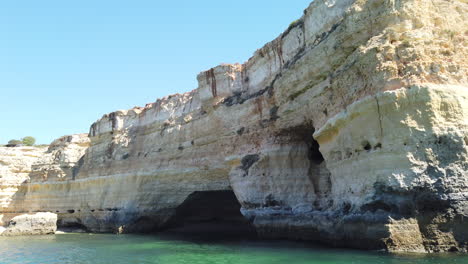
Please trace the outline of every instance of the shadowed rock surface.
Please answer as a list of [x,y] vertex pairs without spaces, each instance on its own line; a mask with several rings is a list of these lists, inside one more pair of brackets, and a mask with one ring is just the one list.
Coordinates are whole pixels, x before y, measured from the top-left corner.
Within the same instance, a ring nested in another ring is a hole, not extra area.
[[[91,126],[89,135],[76,135],[59,139],[46,150],[30,148],[0,149],[0,220],[5,226],[15,215],[31,212],[57,212],[59,226],[81,226],[92,232],[131,232],[162,229],[168,226],[191,198],[199,192],[233,191],[240,205],[242,214],[255,228],[260,237],[311,240],[339,246],[414,252],[466,251],[468,246],[468,108],[466,36],[468,5],[464,0],[316,0],[305,10],[302,18],[292,25],[280,36],[260,49],[244,64],[220,65],[198,75],[199,87],[192,92],[168,96],[148,105],[106,115]],[[188,211],[195,217],[207,208],[220,208],[219,200]],[[234,203],[225,202],[227,213]]]

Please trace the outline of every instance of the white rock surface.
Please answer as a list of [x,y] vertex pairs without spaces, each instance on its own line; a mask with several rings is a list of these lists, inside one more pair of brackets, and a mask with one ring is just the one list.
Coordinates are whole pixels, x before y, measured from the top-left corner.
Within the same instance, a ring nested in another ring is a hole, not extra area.
[[33,235],[41,235],[54,234],[57,228],[57,215],[52,213],[43,213],[28,214],[24,214],[13,217],[10,221],[8,225],[2,233],[0,229],[0,231],[3,236]]
[[468,3],[455,0],[349,0],[341,1],[315,0],[304,12],[304,16],[277,38],[260,49],[244,64],[220,65],[198,75],[199,87],[192,92],[168,96],[145,106],[107,114],[91,126],[88,139],[85,135],[66,137],[54,142],[47,152],[31,149],[32,156],[20,149],[12,150],[0,148],[0,215],[4,224],[18,213],[47,211],[58,213],[58,226],[81,227],[98,232],[132,232],[164,227],[177,208],[194,192],[233,189],[242,207],[242,212],[254,225],[261,236],[313,240],[341,246],[385,249],[395,251],[466,251],[468,243],[468,116],[466,29],[468,25]]

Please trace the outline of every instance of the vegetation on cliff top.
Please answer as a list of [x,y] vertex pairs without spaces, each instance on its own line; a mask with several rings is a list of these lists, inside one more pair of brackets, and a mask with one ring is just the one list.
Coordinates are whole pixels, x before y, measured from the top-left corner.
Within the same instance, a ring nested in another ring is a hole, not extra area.
[[26,136],[20,140],[14,139],[10,140],[6,146],[9,147],[26,146],[34,146],[36,140],[34,137],[30,136]]

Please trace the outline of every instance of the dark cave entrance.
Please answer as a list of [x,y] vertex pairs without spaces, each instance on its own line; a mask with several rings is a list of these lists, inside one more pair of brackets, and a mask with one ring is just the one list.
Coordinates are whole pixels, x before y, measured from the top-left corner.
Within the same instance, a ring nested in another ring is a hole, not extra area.
[[57,230],[60,231],[71,233],[82,233],[89,232],[88,228],[80,222],[82,221],[78,219],[58,219],[57,224]]
[[256,233],[254,228],[240,212],[241,206],[236,197],[233,191],[197,191],[188,196],[184,202],[177,208],[175,214],[170,220],[165,230],[166,234],[180,235],[186,238],[214,240],[212,239],[251,239],[256,238]]
[[331,202],[329,198],[332,189],[331,174],[326,166],[326,162],[320,150],[319,144],[313,136],[315,129],[312,124],[306,124],[291,128],[285,131],[286,139],[286,144],[293,144],[297,146],[297,149],[303,149],[303,154],[295,158],[306,161],[309,165],[307,175],[313,185],[316,198],[314,205],[315,209],[321,210],[329,207]]

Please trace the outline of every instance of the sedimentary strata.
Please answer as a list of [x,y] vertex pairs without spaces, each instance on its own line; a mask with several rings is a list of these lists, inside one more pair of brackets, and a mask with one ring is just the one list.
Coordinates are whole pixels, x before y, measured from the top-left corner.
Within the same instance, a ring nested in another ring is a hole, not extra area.
[[[73,136],[54,143],[41,157],[19,156],[13,161],[9,156],[12,150],[0,150],[1,186],[9,186],[6,179],[21,179],[9,187],[2,187],[0,212],[5,226],[14,215],[31,212],[57,212],[59,227],[82,227],[95,232],[132,232],[163,229],[170,223],[177,222],[179,206],[196,201],[203,208],[222,207],[212,201],[233,201],[220,199],[225,191],[233,191],[244,216],[262,237],[299,239],[325,242],[332,245],[409,252],[466,251],[468,246],[468,127],[467,52],[468,5],[465,1],[423,0],[316,0],[304,11],[304,15],[277,38],[260,49],[244,64],[220,65],[198,75],[199,87],[192,92],[165,97],[143,107],[108,114],[91,126],[89,136]],[[224,210],[218,217],[236,214]]]

